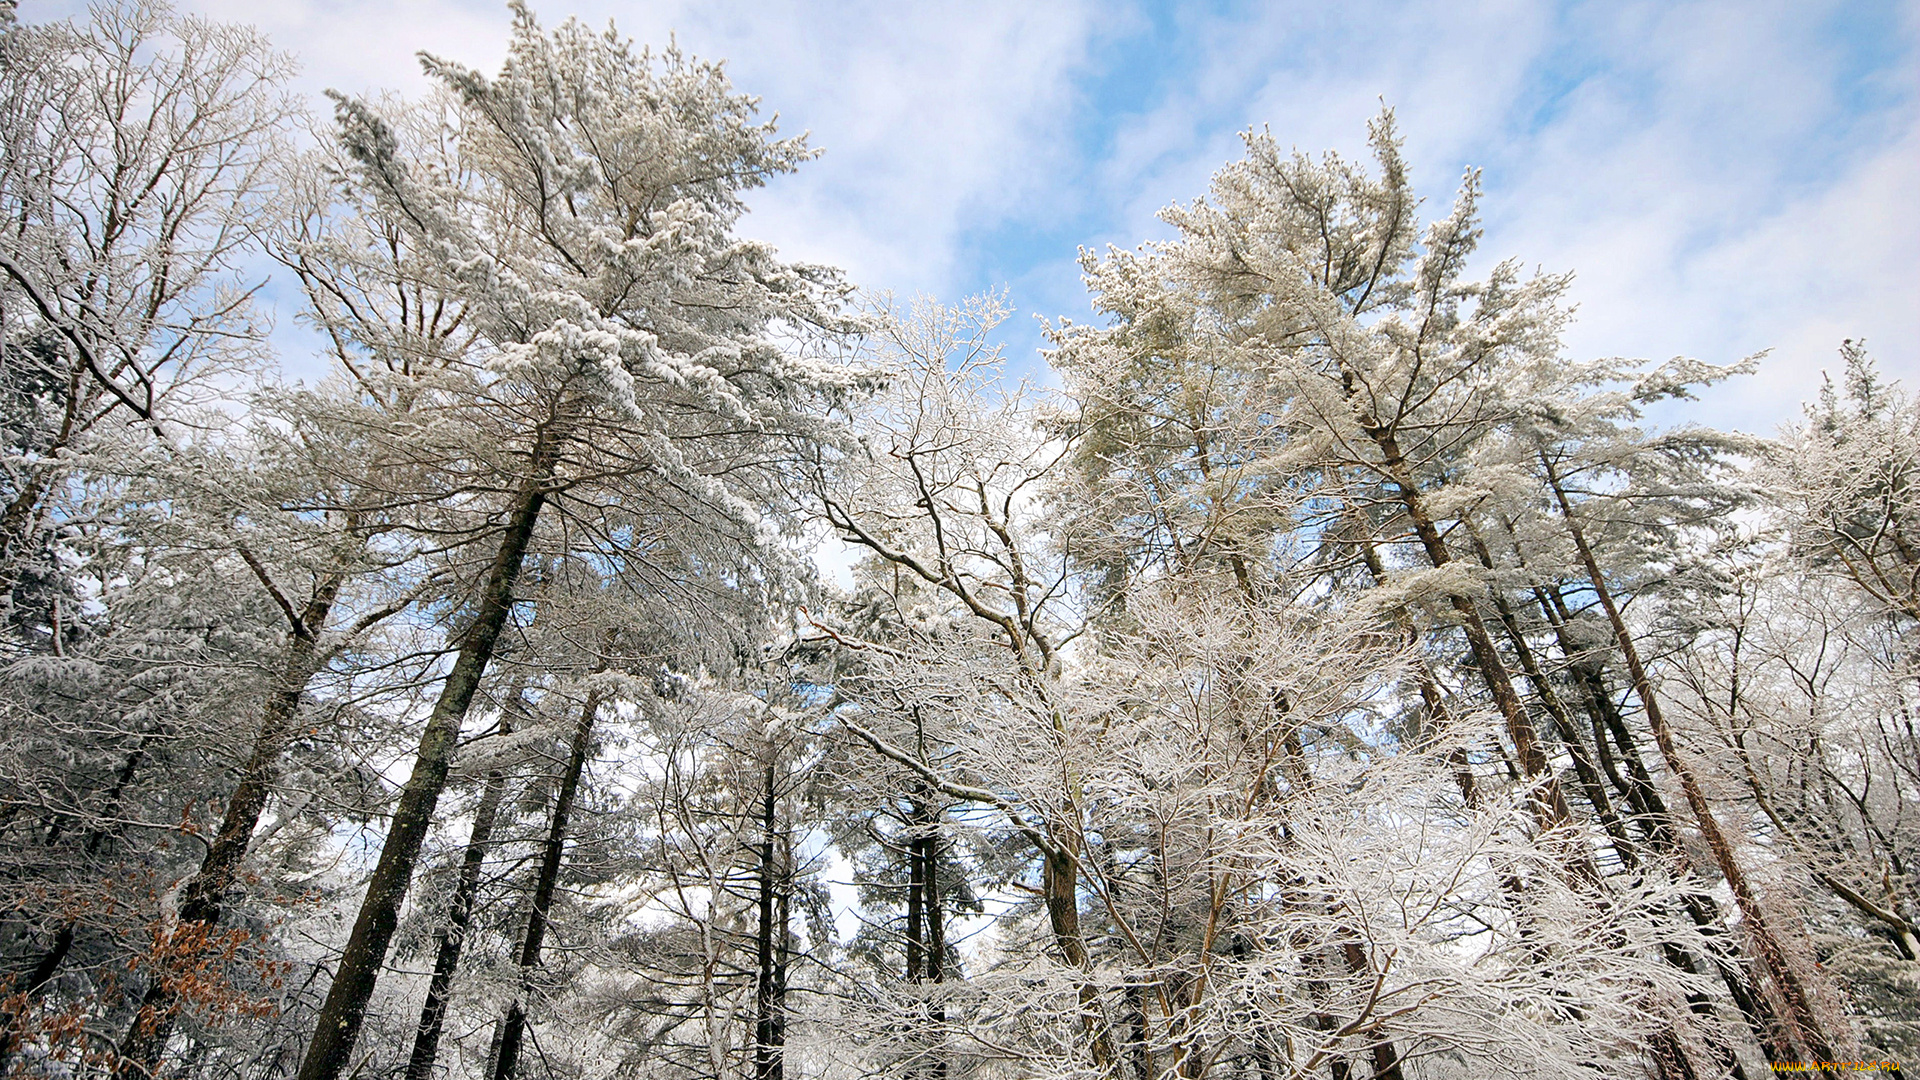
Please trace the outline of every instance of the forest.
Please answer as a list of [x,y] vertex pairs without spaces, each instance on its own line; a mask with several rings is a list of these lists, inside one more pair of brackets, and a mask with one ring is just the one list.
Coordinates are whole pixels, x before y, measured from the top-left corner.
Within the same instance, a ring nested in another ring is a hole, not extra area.
[[[1372,123],[1364,159],[1298,153],[1258,129],[1200,197],[1162,211],[1171,239],[1081,254],[1093,322],[1049,321],[1044,381],[1019,383],[996,336],[1006,298],[902,299],[749,238],[748,195],[814,157],[710,62],[513,7],[506,63],[491,74],[423,53],[432,93],[307,103],[288,89],[294,62],[250,29],[177,14],[154,0],[111,0],[66,23],[0,12],[0,1061],[6,1076],[147,1080],[1057,1078],[1065,1080],[1430,1080],[1555,1077],[1757,1080],[1781,1069],[1920,1061],[1920,405],[1849,339],[1801,418],[1767,438],[1692,423],[1727,380],[1765,378],[1765,361],[1583,359],[1562,347],[1571,277],[1483,258],[1477,174],[1441,209],[1421,204],[1390,109]],[[269,276],[332,365],[325,380],[293,381],[263,311]]]

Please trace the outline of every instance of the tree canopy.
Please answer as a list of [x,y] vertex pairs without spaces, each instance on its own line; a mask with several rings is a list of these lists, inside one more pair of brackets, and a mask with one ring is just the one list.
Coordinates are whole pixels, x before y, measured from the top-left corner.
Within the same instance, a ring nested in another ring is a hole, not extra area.
[[[1259,130],[1199,199],[1163,211],[1172,239],[1081,256],[1096,322],[1048,324],[1050,388],[1014,384],[996,337],[1003,297],[897,300],[750,239],[749,193],[812,159],[713,63],[512,7],[506,60],[494,74],[423,53],[433,88],[417,99],[332,97],[323,122],[286,90],[293,62],[251,31],[124,0],[69,22],[0,24],[0,1070],[34,1078],[403,1077],[1379,1080],[1556,1077],[1758,1078],[1782,1063],[1897,1062],[1920,1049],[1920,516],[1920,406],[1851,339],[1821,396],[1774,438],[1652,422],[1649,408],[1765,371],[1765,364],[1569,356],[1569,277],[1482,258],[1478,174],[1434,217],[1416,195],[1391,109],[1373,122],[1367,160],[1292,152]],[[287,282],[333,373],[313,385],[289,383],[258,298],[266,278]]]

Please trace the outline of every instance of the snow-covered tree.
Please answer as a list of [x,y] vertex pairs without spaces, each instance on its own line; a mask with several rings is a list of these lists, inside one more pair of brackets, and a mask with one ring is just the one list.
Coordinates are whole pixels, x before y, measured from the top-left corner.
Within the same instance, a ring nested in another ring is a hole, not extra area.
[[[586,553],[633,590],[685,590],[685,635],[724,639],[728,603],[708,607],[708,597],[777,599],[795,572],[776,540],[783,496],[780,465],[810,439],[832,433],[815,406],[847,388],[852,377],[820,356],[817,336],[853,327],[840,312],[841,287],[831,272],[778,262],[766,246],[732,236],[744,191],[803,161],[810,152],[753,120],[754,101],[731,90],[719,68],[669,52],[657,58],[571,21],[549,35],[517,6],[508,60],[495,78],[431,57],[425,66],[445,86],[443,139],[427,155],[412,155],[377,105],[341,99],[338,139],[354,163],[349,190],[394,223],[416,269],[456,302],[473,335],[466,354],[450,364],[412,445],[454,477],[452,550],[473,566],[451,611],[454,655],[300,1072],[308,1080],[331,1078],[346,1068],[423,839],[430,828],[463,718],[519,601],[518,577],[545,519],[563,547]],[[396,330],[371,347],[407,342]]]
[[275,214],[271,171],[296,108],[282,89],[292,64],[250,29],[174,15],[163,3],[100,4],[83,23],[0,24],[0,301],[0,349],[4,349],[7,450],[0,468],[0,590],[10,599],[22,575],[45,574],[45,500],[70,469],[69,456],[103,425],[144,424],[161,431],[174,398],[183,407],[209,374],[261,357],[263,332],[250,303],[254,288],[235,269]]
[[[1081,257],[1100,321],[1049,328],[1058,392],[1011,386],[996,339],[1004,298],[897,304],[740,237],[751,190],[810,159],[712,64],[513,8],[506,60],[495,75],[422,54],[433,88],[420,99],[333,97],[333,122],[290,151],[287,60],[252,33],[129,1],[69,23],[23,25],[0,8],[0,1070],[119,1079],[364,1076],[704,1080],[893,1076],[921,1080],[1430,1080],[1542,1076],[1755,1080],[1771,1061],[1911,1051],[1920,992],[1920,795],[1914,726],[1919,412],[1849,341],[1844,376],[1775,441],[1647,420],[1759,365],[1568,357],[1568,278],[1483,259],[1476,174],[1437,221],[1423,218],[1390,111],[1370,129],[1371,162],[1289,153],[1259,130],[1160,242]],[[309,387],[279,383],[245,269],[270,266],[294,283],[331,375]],[[845,563],[850,589],[819,581],[814,561]]]
[[[1407,730],[1454,738],[1455,778],[1468,807],[1487,807],[1499,781],[1472,760],[1491,748],[1570,884],[1599,904],[1628,883],[1604,880],[1597,844],[1639,881],[1642,867],[1601,779],[1618,773],[1604,734],[1598,748],[1577,729],[1559,678],[1593,654],[1571,625],[1554,626],[1569,667],[1544,663],[1545,627],[1523,614],[1537,597],[1565,624],[1567,592],[1592,594],[1606,613],[1599,656],[1618,655],[1669,779],[1682,790],[1721,877],[1733,884],[1742,930],[1779,1005],[1758,1030],[1815,1057],[1839,1044],[1768,915],[1675,741],[1615,589],[1623,564],[1602,565],[1588,534],[1616,518],[1644,529],[1612,532],[1628,559],[1656,562],[1732,501],[1711,468],[1732,442],[1706,432],[1647,439],[1624,426],[1640,405],[1720,377],[1704,365],[1572,364],[1560,354],[1564,276],[1521,277],[1512,261],[1475,280],[1466,273],[1478,240],[1476,178],[1470,174],[1450,215],[1422,229],[1389,113],[1372,129],[1376,174],[1333,155],[1320,162],[1282,154],[1269,135],[1249,134],[1247,158],[1219,173],[1210,198],[1165,212],[1178,239],[1083,261],[1108,326],[1057,328],[1055,357],[1081,407],[1080,471],[1070,504],[1092,525],[1086,556],[1112,590],[1195,569],[1229,575],[1249,598],[1274,587],[1314,604],[1359,585],[1391,626],[1425,630],[1426,653],[1411,664],[1420,703]],[[1693,928],[1673,910],[1653,915],[1652,933],[1684,982],[1693,976],[1694,933],[1725,934],[1701,886],[1686,895]],[[1648,771],[1625,744],[1641,813],[1668,821]],[[1590,686],[1615,732],[1625,732],[1611,690]],[[1477,704],[1500,717],[1502,732],[1471,732]],[[1528,558],[1575,572],[1547,579],[1521,570]],[[1695,994],[1689,1008],[1712,1032],[1714,1007]],[[1672,1050],[1649,1044],[1664,1068],[1692,1068]],[[1743,978],[1730,978],[1730,994],[1749,1002]],[[1707,1052],[1733,1068],[1732,1046]],[[1510,901],[1524,909],[1524,891],[1507,886]]]

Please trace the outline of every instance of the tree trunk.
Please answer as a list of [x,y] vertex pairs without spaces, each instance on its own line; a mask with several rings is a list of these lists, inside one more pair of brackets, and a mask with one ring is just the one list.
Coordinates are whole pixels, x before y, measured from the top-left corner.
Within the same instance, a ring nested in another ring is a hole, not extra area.
[[753,1080],[784,1080],[785,996],[785,959],[788,912],[776,859],[778,821],[777,816],[777,768],[769,746],[769,757],[763,776],[762,837],[758,871],[758,923],[756,937],[756,975]]
[[944,921],[939,883],[941,859],[939,828],[935,810],[923,805],[917,808],[921,819],[922,834],[917,838],[922,868],[922,885],[926,943],[925,980],[937,984],[944,981],[945,942],[944,937]]
[[[1633,820],[1651,852],[1670,857],[1682,852],[1672,818],[1639,753],[1638,747],[1598,669],[1590,667],[1577,675],[1584,693],[1601,762],[1611,784],[1633,807]],[[1748,972],[1732,952],[1717,901],[1705,894],[1693,891],[1682,896],[1682,907],[1704,940],[1705,963],[1718,973],[1755,1037],[1777,1060],[1791,1057],[1790,1049],[1778,1041],[1772,1010],[1749,986]],[[1579,651],[1568,635],[1568,611],[1557,591],[1536,587],[1535,593],[1560,642],[1563,655],[1571,660]],[[1614,754],[1626,763],[1627,775],[1622,777]]]
[[[421,1013],[405,1080],[431,1080],[453,982],[475,905],[482,869],[506,784],[506,771],[495,767],[487,775],[453,895],[448,908],[445,928],[438,936],[435,965]],[[511,721],[503,716],[499,730],[502,736],[512,733]],[[517,693],[510,707],[517,709],[521,703]]]
[[[1576,676],[1585,696],[1601,764],[1609,780],[1634,811],[1633,821],[1651,844],[1659,850],[1673,851],[1677,844],[1670,815],[1644,763],[1635,740],[1616,706],[1601,669],[1594,664],[1580,664]],[[1555,634],[1564,658],[1572,664],[1581,650],[1570,634],[1572,616],[1557,587],[1534,586],[1535,597]],[[1627,775],[1622,777],[1617,763],[1625,762]]]
[[[1403,1080],[1400,1055],[1394,1042],[1386,1039],[1374,1044],[1369,1051],[1375,1080]],[[1366,951],[1355,941],[1350,938],[1342,943],[1341,948],[1349,973],[1356,975],[1372,975],[1374,970]]]
[[344,579],[337,575],[325,579],[304,607],[288,638],[287,651],[276,687],[270,692],[249,754],[215,836],[198,870],[182,885],[176,923],[156,943],[156,961],[139,1008],[121,1046],[116,1076],[149,1076],[161,1057],[177,1016],[175,979],[168,967],[179,963],[191,968],[199,957],[167,946],[201,943],[222,918],[224,898],[246,856],[254,833],[279,776],[282,756],[290,737],[302,697],[321,663],[318,636],[330,613]]
[[[1060,840],[1057,851],[1042,853],[1042,893],[1055,943],[1067,965],[1082,973],[1090,972],[1091,962],[1080,927],[1077,886],[1079,865],[1076,857],[1065,845],[1068,841]],[[1078,989],[1082,1031],[1087,1037],[1094,1062],[1103,1073],[1118,1078],[1124,1074],[1105,1018],[1098,987],[1083,980]]]
[[[1681,850],[1671,815],[1652,780],[1633,735],[1626,724],[1598,667],[1584,664],[1576,676],[1583,691],[1601,763],[1610,782],[1634,810],[1632,818],[1649,850],[1663,856],[1677,855]],[[1682,896],[1682,907],[1705,941],[1705,963],[1718,973],[1755,1037],[1776,1060],[1791,1057],[1791,1049],[1779,1041],[1775,1017],[1764,998],[1754,996],[1747,972],[1730,948],[1718,904],[1704,893],[1692,892]],[[1557,588],[1534,587],[1535,596],[1569,663],[1581,652],[1569,633],[1571,614]],[[1623,778],[1615,758],[1616,752],[1628,771]]]
[[[912,983],[939,984],[944,980],[944,923],[939,889],[940,847],[937,811],[930,803],[924,790],[911,801],[909,815],[911,834],[908,847],[909,869],[907,980]],[[914,1075],[940,1080],[947,1075],[947,1062],[941,1049],[945,1019],[944,1008],[937,1002],[920,1004],[930,1029],[925,1051],[918,1055]]]
[[543,427],[536,436],[530,472],[515,495],[495,558],[480,592],[474,619],[462,635],[457,658],[423,732],[413,770],[401,794],[390,829],[301,1066],[297,1080],[336,1080],[347,1069],[425,836],[447,779],[460,728],[512,610],[516,580],[547,495],[562,440],[558,431]]
[[[1319,1052],[1327,1066],[1329,1080],[1352,1080],[1352,1067],[1339,1042],[1340,1022],[1331,1010],[1334,962],[1323,948],[1304,949],[1300,960],[1308,998],[1318,1007],[1311,1017],[1313,1026],[1328,1036],[1329,1041]],[[1304,943],[1296,942],[1296,950]]]
[[924,955],[923,921],[924,881],[925,865],[922,860],[918,828],[919,804],[916,800],[909,809],[909,835],[907,844],[908,882],[906,919],[905,976],[907,983],[918,983],[922,980]]
[[[1573,721],[1572,715],[1555,690],[1526,637],[1517,615],[1507,598],[1496,592],[1492,599],[1504,634],[1536,696],[1554,722],[1555,729],[1571,758],[1580,787],[1601,823],[1623,865],[1632,868],[1639,859],[1624,825],[1615,813],[1585,738]],[[1475,548],[1482,565],[1489,570],[1496,568],[1490,551],[1476,532],[1469,526]]]
[[1713,813],[1695,773],[1679,752],[1677,741],[1661,710],[1635,644],[1574,513],[1571,502],[1547,455],[1539,456],[1565,524],[1595,594],[1606,615],[1657,744],[1670,771],[1680,783],[1696,823],[1742,913],[1745,931],[1768,975],[1786,1005],[1789,1032],[1815,1059],[1832,1060],[1836,1053],[1820,1022],[1805,986],[1792,967]]
[[526,1004],[532,971],[539,965],[561,866],[572,811],[591,742],[592,731],[602,699],[597,690],[589,694],[571,738],[569,755],[556,797],[532,899],[528,922],[519,956],[519,988],[502,1021],[492,1075],[493,1080],[508,1080],[515,1074],[524,1038],[527,1015]]
[[[1461,620],[1475,664],[1504,720],[1525,776],[1535,785],[1528,798],[1538,825],[1544,832],[1570,822],[1570,811],[1538,736],[1473,599],[1461,594],[1450,594],[1448,600]],[[1455,561],[1411,476],[1395,435],[1388,429],[1373,427],[1367,431],[1382,453],[1384,472],[1398,490],[1399,499],[1430,564],[1437,570]],[[1594,876],[1584,866],[1579,867],[1583,876]]]
[[[1506,635],[1538,697],[1550,713],[1574,763],[1581,787],[1600,820],[1622,865],[1631,871],[1641,864],[1640,854],[1609,800],[1600,774],[1595,768],[1590,749],[1566,705],[1559,699],[1542,664],[1525,638],[1516,613],[1504,597],[1496,594],[1494,600]],[[1695,1074],[1685,1049],[1671,1031],[1660,1035],[1653,1047],[1654,1059],[1667,1071],[1680,1073],[1691,1080]],[[1710,1047],[1720,1071],[1745,1080],[1737,1056],[1729,1046],[1715,1044]],[[1678,970],[1696,974],[1688,953],[1672,941],[1661,942],[1662,957]],[[1690,1011],[1710,1022],[1714,1016],[1711,1001],[1696,989],[1685,994]],[[1489,550],[1476,531],[1472,538],[1483,565],[1490,570],[1495,567]],[[1658,909],[1664,917],[1678,917],[1671,903],[1662,902]],[[1599,750],[1607,750],[1603,741]]]

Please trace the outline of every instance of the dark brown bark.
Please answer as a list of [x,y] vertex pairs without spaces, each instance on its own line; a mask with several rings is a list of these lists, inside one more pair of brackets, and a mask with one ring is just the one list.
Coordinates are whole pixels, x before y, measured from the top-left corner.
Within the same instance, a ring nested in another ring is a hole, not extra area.
[[404,787],[386,840],[299,1071],[297,1080],[337,1080],[350,1064],[365,1012],[398,920],[398,913],[440,795],[446,784],[459,731],[513,608],[516,581],[546,498],[562,440],[558,432],[544,427],[537,435],[529,473],[514,496],[495,556],[479,593],[474,618],[462,634],[456,660],[422,734],[413,771]]
[[[1524,774],[1535,785],[1529,799],[1537,823],[1544,832],[1570,822],[1571,814],[1537,733],[1473,598],[1451,593],[1449,602],[1461,621],[1474,662],[1507,727]],[[1400,503],[1430,564],[1438,570],[1455,560],[1412,477],[1396,437],[1390,429],[1375,427],[1367,429],[1383,455],[1383,471],[1397,490]]]
[[[1106,1022],[1099,988],[1083,977],[1090,973],[1090,958],[1080,929],[1078,903],[1079,846],[1071,829],[1037,826],[1022,821],[1018,825],[1040,855],[1041,883],[1038,893],[1047,916],[1050,933],[1061,960],[1080,973],[1082,980],[1076,992],[1081,1013],[1080,1028],[1094,1062],[1102,1072],[1118,1080],[1124,1074],[1110,1027]],[[844,719],[846,727],[884,756],[909,766],[932,784],[939,786],[930,768],[907,752],[901,751]],[[1078,811],[1069,797],[1058,807],[1063,818],[1071,818]],[[956,788],[948,793],[964,798],[973,798],[975,793]]]
[[[909,982],[937,984],[944,981],[945,941],[939,881],[941,855],[938,828],[938,811],[928,803],[928,794],[923,790],[911,801],[908,815],[910,834],[908,845],[909,882],[908,889],[906,978]],[[936,1001],[925,1006],[924,1019],[930,1030],[919,1033],[926,1038],[926,1048],[916,1056],[913,1075],[939,1080],[947,1075],[948,1065],[940,1046],[945,1020],[944,1008]]]
[[[56,933],[54,940],[29,973],[21,989],[30,998],[50,982],[63,963],[74,942],[77,927],[75,922],[67,921]],[[0,1052],[10,1048],[0,1042]]]
[[[1506,639],[1537,697],[1554,723],[1555,731],[1571,758],[1580,787],[1601,823],[1622,863],[1630,868],[1637,865],[1638,857],[1624,824],[1614,811],[1584,735],[1574,723],[1570,711],[1559,697],[1521,627],[1517,614],[1505,596],[1494,592],[1493,602]],[[1473,544],[1482,565],[1489,570],[1496,568],[1491,553],[1477,532],[1471,532]]]
[[[1581,647],[1570,636],[1572,616],[1558,587],[1534,586],[1535,597],[1554,632],[1566,661],[1576,664],[1576,677],[1583,693],[1603,771],[1633,811],[1632,821],[1652,846],[1664,851],[1676,850],[1677,843],[1670,814],[1642,758],[1636,740],[1620,712],[1601,667],[1581,658]],[[1628,771],[1623,778],[1618,767],[1623,763]]]
[[[1583,661],[1576,676],[1583,692],[1602,766],[1610,782],[1634,810],[1631,818],[1650,851],[1670,858],[1681,851],[1671,815],[1639,753],[1638,745],[1598,667]],[[1717,902],[1703,893],[1685,894],[1681,906],[1701,934],[1706,946],[1705,963],[1718,973],[1755,1036],[1779,1060],[1792,1054],[1779,1040],[1771,1008],[1751,991],[1747,971],[1731,952]],[[1569,635],[1570,613],[1558,589],[1535,587],[1535,595],[1560,644],[1563,656],[1573,662],[1581,652]],[[1627,774],[1622,776],[1619,762],[1625,762]]]
[[[184,942],[203,938],[222,918],[225,897],[246,857],[253,836],[280,773],[282,757],[308,685],[322,662],[318,639],[344,580],[340,576],[327,577],[302,609],[289,634],[283,667],[269,696],[247,760],[223,814],[221,825],[194,875],[182,886],[176,924],[166,934],[167,941]],[[148,987],[120,1049],[119,1076],[149,1075],[158,1063],[177,1016],[175,977],[163,962],[150,971]],[[193,956],[175,958],[191,964]]]
[[1651,1054],[1659,1080],[1701,1080],[1675,1034],[1671,1030],[1657,1034],[1653,1040]]
[[[1305,980],[1308,998],[1322,1007],[1330,1004],[1333,967],[1333,960],[1322,949],[1311,949],[1302,958],[1302,968],[1310,976]],[[1330,1043],[1324,1054],[1330,1080],[1353,1080],[1351,1064],[1338,1042]],[[1336,1040],[1342,1025],[1337,1015],[1324,1008],[1317,1009],[1312,1016],[1313,1026]]]
[[571,815],[591,743],[592,731],[602,699],[595,691],[589,695],[571,737],[568,757],[555,800],[531,902],[528,923],[519,952],[520,988],[503,1019],[492,1074],[493,1080],[509,1080],[515,1073],[524,1039],[527,1018],[526,1005],[532,972],[539,965],[561,868]]
[[777,861],[780,843],[777,810],[777,769],[770,752],[763,778],[762,819],[762,843],[759,850],[756,944],[756,974],[753,1073],[756,1080],[784,1080],[787,915],[786,888]]
[[[406,1074],[407,1080],[431,1080],[452,987],[474,910],[482,871],[506,785],[506,772],[502,767],[488,771],[446,918],[446,925],[438,936],[435,965],[423,1006]],[[498,731],[503,736],[512,732],[512,721],[503,715]],[[516,694],[512,707],[517,709],[520,703]]]
[[940,847],[937,825],[928,822],[926,835],[919,838],[926,925],[927,954],[926,959],[926,981],[933,983],[943,982],[945,953],[944,924],[939,885]]
[[1145,990],[1139,982],[1129,981],[1122,995],[1122,1007],[1126,1036],[1123,1052],[1135,1080],[1153,1080],[1153,1061]]
[[[1553,689],[1547,675],[1519,625],[1517,614],[1503,597],[1496,595],[1495,603],[1510,644],[1535,691],[1552,718],[1572,760],[1582,788],[1600,820],[1622,865],[1632,870],[1641,864],[1640,852],[1611,805],[1585,739],[1573,721],[1571,713]],[[1652,1049],[1657,1064],[1676,1075],[1692,1078],[1696,1075],[1684,1048],[1670,1031],[1657,1038]],[[1710,1047],[1720,1071],[1744,1079],[1743,1070],[1730,1047],[1716,1044]],[[1688,954],[1673,942],[1662,942],[1662,957],[1673,967],[1693,974],[1694,968]],[[1686,994],[1689,1010],[1710,1023],[1714,1015],[1711,1000],[1696,990]],[[1476,534],[1474,543],[1484,566],[1494,568],[1490,552]],[[1660,908],[1668,918],[1680,914],[1668,903]]]
[[906,905],[905,978],[909,983],[918,983],[922,980],[925,951],[923,932],[925,869],[921,856],[919,837],[913,827],[917,813],[910,811],[910,833],[907,846],[908,880]]
[[1577,518],[1569,498],[1548,456],[1539,457],[1563,520],[1598,601],[1603,608],[1648,723],[1670,772],[1680,783],[1697,825],[1743,916],[1744,929],[1763,968],[1786,1005],[1789,1034],[1816,1060],[1834,1060],[1835,1050],[1814,1009],[1811,997],[1774,933],[1769,918],[1719,826],[1696,775],[1682,755],[1670,726],[1666,721],[1634,641]]
[[[1042,854],[1042,895],[1056,947],[1066,965],[1083,972],[1090,970],[1090,955],[1086,949],[1080,926],[1077,888],[1079,864],[1074,854],[1063,846]],[[1117,1077],[1121,1074],[1121,1065],[1104,1015],[1099,990],[1090,983],[1082,982],[1078,991],[1082,1030],[1087,1036],[1094,1063],[1104,1072]]]
[[[1384,1040],[1373,1044],[1369,1052],[1375,1080],[1404,1080],[1397,1048],[1393,1042]],[[1358,976],[1371,976],[1374,972],[1366,951],[1356,942],[1350,939],[1342,943],[1341,950],[1349,973]]]
[[[1583,661],[1575,675],[1583,693],[1601,763],[1610,783],[1634,809],[1631,818],[1650,851],[1670,858],[1681,851],[1673,820],[1640,754],[1638,743],[1615,702],[1601,669]],[[1688,893],[1681,899],[1684,912],[1701,934],[1706,947],[1703,961],[1718,974],[1755,1036],[1777,1060],[1791,1057],[1791,1049],[1780,1042],[1777,1019],[1764,998],[1754,996],[1746,967],[1733,955],[1717,902],[1703,893]],[[1569,635],[1571,613],[1557,588],[1535,587],[1535,596],[1559,642],[1564,657],[1574,662],[1581,652]],[[1622,777],[1619,763],[1624,762],[1628,773]],[[1731,1069],[1740,1072],[1736,1061]]]

